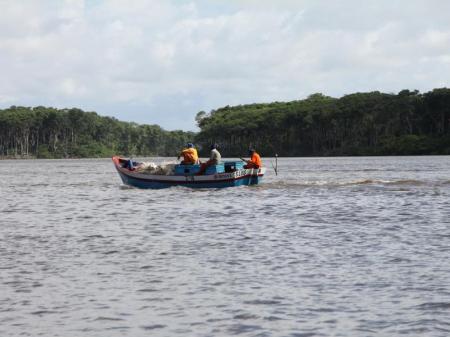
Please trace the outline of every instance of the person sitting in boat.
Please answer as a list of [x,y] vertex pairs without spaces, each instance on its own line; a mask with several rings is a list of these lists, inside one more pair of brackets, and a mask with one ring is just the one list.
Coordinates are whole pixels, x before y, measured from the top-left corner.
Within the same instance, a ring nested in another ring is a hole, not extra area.
[[191,165],[198,164],[199,160],[197,151],[192,143],[186,143],[186,148],[182,150],[180,154],[178,155],[177,159],[180,159],[180,157],[184,157],[180,164],[185,165]]
[[251,147],[248,151],[249,157],[250,155],[250,160],[248,160],[241,158],[241,159],[247,163],[244,167],[246,169],[257,169],[261,167],[262,167],[262,162],[259,154],[252,148]]
[[206,171],[207,167],[219,164],[221,159],[221,155],[219,151],[217,149],[218,145],[216,144],[212,144],[210,148],[211,149],[210,156],[209,160],[206,162],[201,164],[201,167],[198,173],[198,175],[200,175],[204,173]]

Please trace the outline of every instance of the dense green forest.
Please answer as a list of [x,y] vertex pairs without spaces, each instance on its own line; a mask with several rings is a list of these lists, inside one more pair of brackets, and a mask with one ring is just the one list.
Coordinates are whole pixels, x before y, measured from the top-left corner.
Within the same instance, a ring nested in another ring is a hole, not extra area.
[[201,130],[196,138],[198,144],[206,145],[212,142],[220,143],[222,153],[228,156],[243,155],[248,146],[254,146],[263,156],[272,156],[276,153],[282,156],[381,155],[450,154],[450,89],[442,88],[421,94],[417,91],[404,90],[396,94],[391,94],[376,92],[350,94],[337,99],[319,94],[314,94],[303,100],[262,104],[254,104],[220,108],[209,113],[199,112],[196,119]]
[[57,109],[45,107],[22,107],[14,106],[0,111],[0,157],[76,158],[85,157],[105,157],[117,154],[139,156],[175,156],[187,141],[194,140],[204,156],[208,154],[209,144],[218,143],[223,156],[239,156],[245,154],[249,146],[255,147],[263,156],[272,156],[276,153],[282,156],[374,155],[450,154],[450,89],[442,88],[421,94],[417,91],[404,90],[396,94],[391,94],[376,92],[352,94],[337,98],[314,94],[303,100],[234,106],[228,106],[206,113],[202,111],[195,117],[201,132],[167,131],[156,125],[143,125],[119,121],[115,118],[98,116],[95,112],[85,112],[79,109]]
[[72,158],[91,157],[106,157],[114,154],[133,155],[150,155],[175,156],[187,141],[191,141],[195,134],[191,132],[175,131],[167,131],[156,125],[139,125],[135,123],[121,122],[114,118],[100,116],[93,112],[85,112],[79,109],[58,109],[43,107],[34,108],[13,106],[7,109],[0,110],[0,157]]

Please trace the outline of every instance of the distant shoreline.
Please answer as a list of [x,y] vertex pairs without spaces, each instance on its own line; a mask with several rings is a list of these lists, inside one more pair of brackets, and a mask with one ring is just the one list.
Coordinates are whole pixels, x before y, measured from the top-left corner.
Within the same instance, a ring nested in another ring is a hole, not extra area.
[[115,154],[132,154],[143,157],[148,153],[174,157],[188,143],[194,143],[201,156],[208,156],[211,144],[218,144],[222,156],[229,157],[246,154],[249,148],[254,148],[264,157],[277,154],[281,157],[326,157],[436,155],[450,155],[450,88],[438,88],[422,94],[417,91],[403,90],[397,94],[380,92],[356,93],[334,98],[318,93],[310,95],[306,99],[287,102],[257,103],[223,107],[209,112],[201,111],[195,116],[200,132],[167,131],[156,125],[151,125],[123,122],[111,117],[101,116],[94,112],[87,112],[77,108],[63,109],[42,106],[34,107],[12,106],[6,109],[0,109],[0,154],[5,159],[107,158]]
[[35,156],[24,156],[19,155],[15,156],[0,156],[0,160],[23,160],[36,159],[40,159]]
[[[369,157],[415,157],[438,156],[450,156],[449,154],[407,154],[385,155],[378,155],[365,154],[361,155],[346,155],[314,156],[278,156],[278,158],[346,158]],[[0,161],[5,160],[70,160],[93,159],[110,159],[110,156],[102,157],[78,157],[44,158],[40,158],[33,156],[0,156]],[[158,158],[156,157],[165,158],[169,158],[172,156],[152,155],[143,155],[125,156],[122,157],[133,158]],[[267,158],[275,158],[275,156],[263,156],[262,159]],[[237,158],[240,156],[227,156],[227,158]]]

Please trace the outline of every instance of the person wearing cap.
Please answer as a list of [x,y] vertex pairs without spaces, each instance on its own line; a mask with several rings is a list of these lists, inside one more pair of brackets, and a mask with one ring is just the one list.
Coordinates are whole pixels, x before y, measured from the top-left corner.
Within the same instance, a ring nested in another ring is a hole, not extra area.
[[201,164],[201,167],[199,173],[198,171],[198,175],[200,175],[204,173],[207,168],[207,167],[219,164],[221,159],[221,155],[219,151],[217,149],[218,145],[216,144],[212,144],[210,148],[211,149],[210,156],[209,160],[206,162]]
[[244,167],[246,169],[257,169],[261,167],[262,167],[262,162],[259,154],[252,148],[251,147],[248,151],[249,157],[250,155],[250,160],[246,160],[242,158],[241,159],[247,163]]
[[198,164],[199,162],[198,155],[197,151],[192,143],[187,143],[185,148],[181,151],[177,158],[178,159],[180,159],[180,157],[184,157],[180,164],[185,165],[191,165]]

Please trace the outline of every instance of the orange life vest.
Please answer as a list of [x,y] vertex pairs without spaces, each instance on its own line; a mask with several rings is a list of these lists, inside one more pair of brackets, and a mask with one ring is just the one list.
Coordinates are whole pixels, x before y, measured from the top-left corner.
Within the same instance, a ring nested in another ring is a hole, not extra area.
[[249,165],[249,166],[253,166],[253,168],[258,168],[262,167],[262,162],[260,157],[258,153],[254,152],[253,153],[250,160]]
[[181,153],[180,153],[183,158],[183,164],[196,164],[198,161],[198,154],[196,149],[194,148],[185,148],[187,149],[183,149]]

